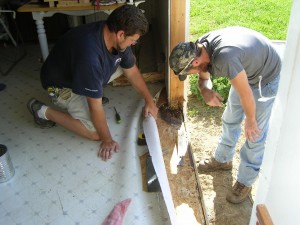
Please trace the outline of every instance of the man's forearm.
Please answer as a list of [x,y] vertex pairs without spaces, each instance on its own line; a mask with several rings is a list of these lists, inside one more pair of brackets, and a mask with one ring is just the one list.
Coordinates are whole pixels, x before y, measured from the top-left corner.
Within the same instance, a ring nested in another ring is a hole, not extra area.
[[153,100],[153,98],[145,82],[141,76],[138,77],[140,78],[138,78],[134,81],[133,85],[138,92],[142,95],[146,102],[154,101]]
[[200,94],[203,90],[207,89],[210,89],[211,91],[212,87],[212,83],[210,79],[210,73],[208,72],[202,72],[198,74],[198,89],[200,92]]
[[201,93],[203,89],[207,88],[207,80],[201,79],[203,78],[198,78],[198,89],[200,93]]
[[254,121],[257,119],[255,118],[256,112],[256,106],[254,98],[252,92],[247,95],[241,96],[240,97],[241,104],[245,114],[247,120],[248,119],[250,121]]
[[248,82],[248,78],[246,73],[243,69],[234,79],[231,79],[231,83],[234,88],[234,90],[238,93],[242,107],[246,116],[247,120],[251,121],[255,121],[256,104],[254,98],[252,90]]
[[92,110],[94,109],[90,110],[91,115],[91,119],[97,132],[99,136],[101,141],[111,141],[112,139],[107,123],[105,113],[103,109],[101,110],[102,109]]
[[198,81],[198,88],[203,98],[207,105],[212,106],[223,107],[223,105],[222,101],[224,100],[222,96],[216,92],[212,90],[212,82],[211,82],[209,73],[208,72],[206,73],[199,74]]

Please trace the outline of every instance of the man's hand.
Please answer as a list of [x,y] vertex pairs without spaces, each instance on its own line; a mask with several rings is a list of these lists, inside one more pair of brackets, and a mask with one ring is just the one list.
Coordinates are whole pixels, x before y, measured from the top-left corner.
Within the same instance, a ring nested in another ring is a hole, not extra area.
[[212,106],[224,107],[223,106],[222,100],[223,101],[224,101],[223,97],[216,92],[207,88],[205,88],[201,90],[201,93],[203,98],[207,105]]
[[222,101],[224,101],[223,97],[218,93],[212,90],[212,83],[210,79],[210,74],[207,72],[200,72],[198,78],[198,89],[200,92],[206,104],[210,106],[214,106],[223,107],[223,105]]
[[119,144],[113,140],[109,141],[102,141],[102,142],[99,149],[98,153],[98,157],[105,161],[111,158],[113,153],[119,151]]
[[158,109],[155,103],[153,102],[149,103],[151,104],[147,104],[146,102],[144,110],[144,116],[147,117],[150,113],[155,119],[157,118],[158,110]]
[[251,121],[251,120],[246,118],[245,121],[245,133],[246,139],[252,142],[254,142],[260,137],[260,133],[261,131],[262,130],[258,129],[256,120],[255,119]]

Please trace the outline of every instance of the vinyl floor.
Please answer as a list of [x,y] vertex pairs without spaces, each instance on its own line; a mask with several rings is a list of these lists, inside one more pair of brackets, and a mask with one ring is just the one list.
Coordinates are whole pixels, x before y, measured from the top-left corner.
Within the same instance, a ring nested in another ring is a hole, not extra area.
[[[121,201],[130,198],[131,202],[126,212],[123,225],[159,225],[170,224],[164,201],[160,192],[151,193],[143,191],[141,169],[139,156],[148,151],[147,146],[138,146],[136,142],[138,133],[142,131],[141,115],[143,104],[143,100],[131,86],[123,87],[105,86],[105,95],[111,100],[105,107],[108,122],[113,138],[120,143],[121,151],[113,155],[112,159],[106,162],[97,157],[99,142],[91,141],[78,136],[59,126],[48,129],[42,129],[36,126],[31,115],[26,108],[26,103],[32,96],[45,103],[51,105],[46,93],[40,85],[39,74],[41,66],[39,45],[25,45],[27,55],[5,76],[0,76],[0,82],[7,85],[6,89],[0,93],[0,143],[6,145],[15,170],[15,175],[9,180],[0,184],[0,225],[100,225],[116,204]],[[122,120],[121,124],[116,124],[114,107],[120,112]],[[153,95],[161,88],[160,84],[148,85]]]

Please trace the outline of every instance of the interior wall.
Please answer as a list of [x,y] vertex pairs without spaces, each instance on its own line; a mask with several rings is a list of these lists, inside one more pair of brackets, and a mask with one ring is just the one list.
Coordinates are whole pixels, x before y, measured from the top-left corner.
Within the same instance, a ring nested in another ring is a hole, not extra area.
[[273,113],[271,119],[269,132],[267,140],[263,164],[261,170],[256,198],[254,204],[250,224],[252,225],[256,224],[256,211],[255,209],[257,204],[265,204],[275,225],[295,225],[300,223],[299,211],[300,205],[300,197],[298,189],[300,185],[299,172],[300,174],[300,165],[299,161],[300,155],[299,146],[298,142],[300,133],[299,129],[300,125],[299,112],[300,108],[299,101],[300,91],[299,87],[300,81],[300,29],[299,25],[300,17],[300,0],[294,0],[293,3],[287,37],[287,42],[284,57],[278,94],[274,106]]
[[161,57],[159,54],[161,47],[161,36],[160,32],[158,28],[161,21],[158,17],[160,16],[158,11],[160,7],[161,2],[154,0],[146,0],[145,2],[138,5],[139,8],[143,10],[146,17],[149,23],[149,29],[148,33],[141,37],[140,44],[133,47],[134,52],[139,55],[138,66],[142,73],[155,72],[160,71],[159,66],[161,63]]
[[163,72],[166,76],[167,75],[168,67],[168,44],[169,40],[168,35],[168,10],[169,6],[168,1],[165,1],[155,0],[155,18],[153,18],[153,22],[154,22],[157,35],[156,42],[156,50],[155,55],[158,60],[157,61],[157,67],[159,72]]

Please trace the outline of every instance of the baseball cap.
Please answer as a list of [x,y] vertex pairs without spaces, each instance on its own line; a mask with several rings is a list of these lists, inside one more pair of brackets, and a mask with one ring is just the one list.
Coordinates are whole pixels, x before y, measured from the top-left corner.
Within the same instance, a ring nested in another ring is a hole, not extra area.
[[192,61],[199,55],[196,44],[193,42],[181,42],[173,49],[170,55],[169,59],[169,63],[171,68],[174,72],[175,74],[179,76],[179,80],[183,81],[184,80],[186,79],[188,73],[187,73],[192,67]]

